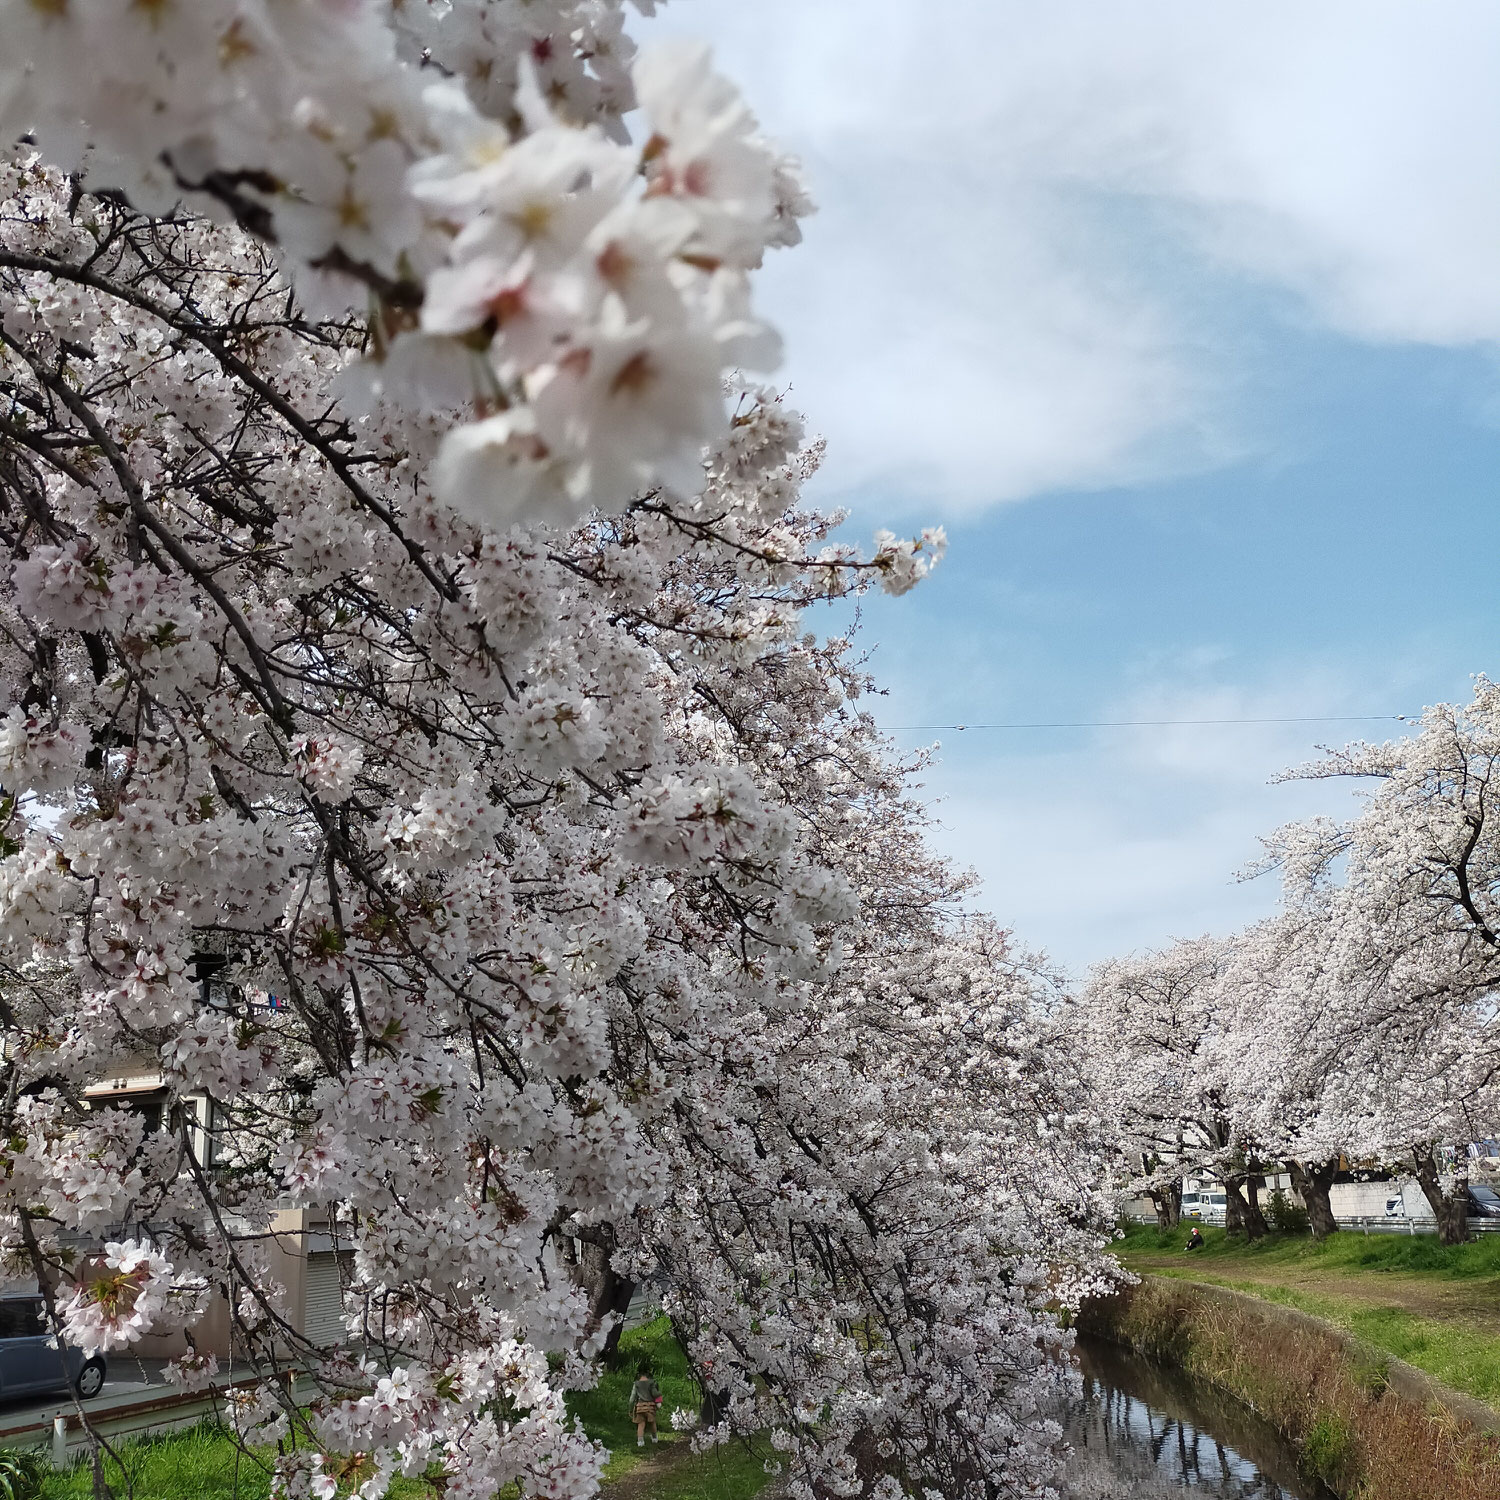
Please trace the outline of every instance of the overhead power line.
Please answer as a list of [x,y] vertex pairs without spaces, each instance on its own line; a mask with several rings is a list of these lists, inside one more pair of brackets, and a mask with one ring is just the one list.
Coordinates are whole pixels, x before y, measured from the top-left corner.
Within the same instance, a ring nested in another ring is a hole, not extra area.
[[1059,721],[962,724],[958,723],[897,726],[879,726],[883,732],[906,732],[999,730],[1074,729],[1106,727],[1155,727],[1357,722],[1405,722],[1409,716],[1402,714],[1388,715],[1350,715],[1241,718],[1167,719],[1117,721]]

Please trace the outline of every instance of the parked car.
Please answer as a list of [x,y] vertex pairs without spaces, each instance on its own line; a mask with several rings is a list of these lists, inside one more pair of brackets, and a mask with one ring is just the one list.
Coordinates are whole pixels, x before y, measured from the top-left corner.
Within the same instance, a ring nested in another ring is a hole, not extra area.
[[1468,1189],[1468,1212],[1470,1217],[1500,1218],[1500,1195],[1495,1189],[1485,1185],[1473,1184]]
[[1226,1213],[1226,1195],[1221,1192],[1204,1191],[1196,1195],[1184,1194],[1183,1203],[1183,1216],[1205,1223],[1222,1225],[1225,1221]]
[[44,1320],[44,1304],[39,1296],[0,1297],[0,1398],[72,1388],[82,1399],[98,1395],[106,1376],[106,1362],[100,1354],[86,1359],[82,1351],[72,1347],[59,1348],[52,1343]]
[[1387,1196],[1385,1207],[1386,1216],[1396,1218],[1402,1218],[1406,1217],[1405,1201],[1402,1195]]

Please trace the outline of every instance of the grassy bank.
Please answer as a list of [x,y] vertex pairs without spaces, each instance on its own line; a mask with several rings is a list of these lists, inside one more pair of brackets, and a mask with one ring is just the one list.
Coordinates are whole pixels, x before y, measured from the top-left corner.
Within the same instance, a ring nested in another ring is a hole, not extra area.
[[1210,1282],[1301,1310],[1342,1327],[1378,1349],[1417,1366],[1445,1384],[1500,1409],[1500,1235],[1458,1246],[1442,1246],[1434,1236],[1337,1235],[1321,1243],[1306,1238],[1272,1237],[1251,1245],[1210,1227],[1202,1251],[1184,1252],[1186,1230],[1169,1234],[1135,1226],[1117,1246],[1126,1265],[1151,1274]]
[[[1227,1287],[1279,1305],[1291,1306],[1344,1328],[1376,1349],[1411,1363],[1447,1385],[1500,1409],[1500,1338],[1432,1318],[1421,1317],[1397,1306],[1376,1306],[1352,1299],[1215,1275],[1202,1275],[1191,1278]],[[1154,1271],[1154,1275],[1190,1277],[1189,1272]]]
[[1337,1331],[1280,1315],[1249,1302],[1219,1297],[1211,1289],[1153,1277],[1119,1297],[1088,1306],[1082,1326],[1183,1369],[1243,1401],[1271,1423],[1299,1452],[1305,1467],[1349,1500],[1489,1500],[1500,1494],[1500,1438],[1479,1433],[1445,1413],[1435,1413],[1391,1388],[1390,1362],[1382,1350],[1351,1341]]
[[[765,1454],[741,1443],[728,1444],[701,1455],[689,1452],[687,1436],[671,1432],[667,1419],[676,1407],[696,1412],[699,1398],[685,1359],[664,1318],[622,1336],[619,1367],[603,1374],[595,1390],[569,1395],[568,1406],[589,1435],[611,1450],[605,1470],[605,1494],[632,1500],[750,1500],[766,1486]],[[120,1446],[122,1465],[106,1461],[106,1477],[118,1494],[131,1493],[140,1500],[265,1500],[269,1493],[269,1453],[246,1453],[227,1432],[207,1425]],[[627,1405],[630,1387],[641,1361],[648,1362],[663,1392],[661,1445],[638,1448]],[[81,1464],[45,1478],[38,1500],[93,1500],[92,1468]],[[391,1500],[436,1500],[441,1491],[422,1480],[398,1480]]]
[[[116,1494],[152,1500],[266,1500],[270,1486],[269,1453],[246,1452],[225,1430],[210,1424],[118,1445],[119,1462],[105,1458],[104,1476]],[[39,1492],[39,1500],[91,1500],[95,1492],[91,1464],[81,1461],[68,1470],[46,1474]],[[420,1480],[400,1480],[391,1492],[392,1500],[430,1500],[437,1492]]]
[[1190,1254],[1183,1250],[1190,1226],[1163,1233],[1153,1226],[1131,1225],[1115,1248],[1127,1262],[1135,1257],[1179,1256],[1188,1264],[1223,1262],[1258,1267],[1321,1272],[1336,1271],[1358,1274],[1405,1273],[1460,1280],[1500,1276],[1500,1235],[1486,1235],[1458,1246],[1442,1246],[1434,1235],[1365,1234],[1346,1230],[1318,1242],[1309,1236],[1272,1235],[1252,1243],[1211,1226],[1202,1229],[1205,1247]]

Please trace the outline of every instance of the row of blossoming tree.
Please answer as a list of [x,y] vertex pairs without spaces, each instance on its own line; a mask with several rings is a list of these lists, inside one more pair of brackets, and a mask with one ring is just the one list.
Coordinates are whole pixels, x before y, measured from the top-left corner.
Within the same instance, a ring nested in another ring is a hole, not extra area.
[[[266,1379],[232,1404],[247,1441],[276,1445],[275,1495],[377,1499],[398,1475],[426,1475],[451,1498],[593,1493],[604,1456],[566,1414],[638,1279],[652,1275],[691,1358],[728,1397],[725,1419],[699,1441],[767,1431],[796,1497],[1036,1494],[1057,1462],[1058,1306],[1098,1283],[1104,1203],[1081,1081],[1044,1017],[1053,981],[995,927],[956,915],[964,882],[927,851],[907,780],[860,703],[871,687],[848,640],[806,633],[816,602],[913,586],[941,551],[940,533],[854,551],[799,496],[820,455],[776,396],[734,374],[774,362],[775,338],[750,310],[751,273],[809,208],[795,175],[700,49],[672,46],[635,58],[618,0],[0,0],[0,325],[0,529],[10,555],[0,602],[0,1017],[5,1027],[0,1238],[6,1274],[41,1288],[55,1331],[87,1349],[125,1349],[228,1298],[238,1347]],[[289,1316],[266,1240],[278,1208],[330,1205],[353,1259],[344,1342],[321,1348]],[[145,1058],[170,1094],[159,1122],[89,1101],[89,1088]],[[190,1387],[217,1380],[213,1358],[188,1352],[172,1372]]]
[[1225,1183],[1228,1224],[1255,1237],[1267,1229],[1254,1187],[1256,1168],[1284,1162],[1319,1235],[1336,1230],[1329,1189],[1339,1168],[1379,1167],[1416,1178],[1445,1242],[1460,1242],[1466,1235],[1471,1146],[1500,1137],[1500,687],[1480,678],[1469,704],[1432,707],[1413,736],[1382,745],[1354,745],[1292,775],[1353,778],[1364,796],[1359,814],[1347,822],[1320,820],[1284,828],[1268,841],[1262,869],[1280,871],[1284,896],[1279,914],[1228,939],[1203,938],[1099,966],[1067,1012],[1066,1025],[1117,1128],[1115,1145],[1128,1187],[1152,1198],[1162,1225],[1175,1224],[1185,1175],[1213,1175]]

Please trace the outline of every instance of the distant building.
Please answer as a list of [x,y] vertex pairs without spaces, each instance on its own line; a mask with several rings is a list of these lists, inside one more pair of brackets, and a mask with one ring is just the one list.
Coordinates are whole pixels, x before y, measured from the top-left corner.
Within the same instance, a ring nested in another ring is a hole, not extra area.
[[[347,1338],[342,1319],[343,1293],[352,1276],[352,1252],[339,1241],[333,1211],[287,1207],[274,1213],[269,1236],[270,1276],[287,1290],[281,1314],[292,1330],[321,1346],[336,1344]],[[196,1158],[211,1166],[216,1150],[214,1104],[207,1095],[179,1097],[176,1102],[153,1057],[121,1063],[117,1071],[84,1090],[84,1096],[94,1107],[121,1107],[143,1115],[149,1132],[169,1123],[185,1127]],[[280,1009],[277,998],[258,991],[246,992],[228,982],[229,956],[199,955],[195,971],[206,1004],[227,1009]],[[242,1357],[244,1351],[234,1348],[229,1301],[221,1292],[189,1330],[197,1348],[223,1359]],[[181,1330],[143,1338],[135,1348],[143,1356],[172,1358],[186,1351]],[[116,1225],[96,1239],[150,1238],[150,1224]],[[170,1123],[164,1116],[173,1108],[183,1113]]]

